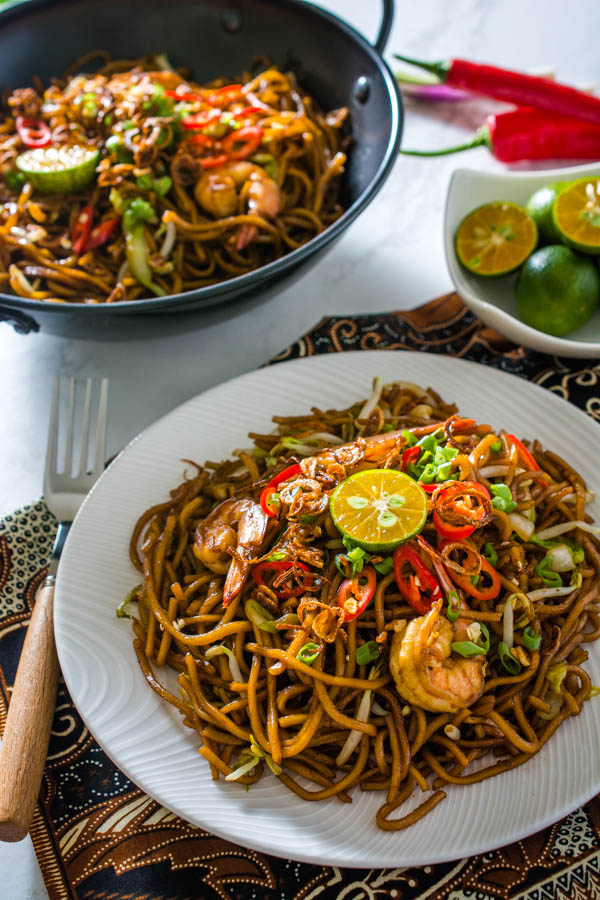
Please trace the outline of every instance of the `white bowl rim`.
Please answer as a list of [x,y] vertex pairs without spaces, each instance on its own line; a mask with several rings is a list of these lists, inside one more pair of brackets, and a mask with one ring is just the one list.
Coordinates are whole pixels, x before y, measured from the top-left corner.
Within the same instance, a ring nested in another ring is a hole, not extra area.
[[446,197],[444,216],[444,245],[447,264],[455,289],[465,304],[485,322],[516,343],[548,354],[569,357],[600,357],[600,341],[573,340],[550,335],[531,327],[494,304],[480,297],[470,289],[464,277],[454,252],[454,240],[448,223],[451,199],[460,180],[466,177],[486,183],[510,180],[529,182],[534,186],[539,181],[539,186],[559,180],[565,180],[566,175],[573,180],[593,174],[600,175],[600,161],[576,166],[513,172],[492,172],[464,167],[456,168],[451,176]]

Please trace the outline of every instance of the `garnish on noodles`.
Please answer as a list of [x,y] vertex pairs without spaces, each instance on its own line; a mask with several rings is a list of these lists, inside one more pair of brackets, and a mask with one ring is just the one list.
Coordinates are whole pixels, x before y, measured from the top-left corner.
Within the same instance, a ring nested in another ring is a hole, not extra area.
[[[131,560],[144,579],[133,592],[139,613],[132,619],[139,662],[150,687],[181,711],[184,724],[195,731],[214,777],[249,785],[273,776],[303,799],[352,801],[351,790],[381,792],[382,802],[375,819],[383,830],[402,830],[420,819],[446,797],[445,785],[470,785],[524,764],[596,693],[584,668],[588,644],[600,636],[600,531],[585,509],[593,497],[580,475],[551,449],[462,417],[434,391],[405,382],[382,385],[377,378],[371,398],[345,408],[274,418],[274,432],[250,434],[253,444],[225,462],[207,462],[140,518],[131,539]],[[391,539],[357,545],[331,512],[341,485],[351,485],[346,497],[353,516],[363,510]],[[403,537],[396,517],[416,493],[426,501],[425,512]],[[160,684],[154,672],[167,665],[179,673],[179,697]],[[396,812],[418,788],[427,794],[411,811]],[[379,484],[371,473],[391,471]]]
[[[175,294],[208,286],[253,270],[296,249],[324,230],[342,214],[339,193],[350,135],[347,108],[324,112],[297,84],[293,74],[271,66],[230,83],[222,79],[201,86],[173,69],[162,54],[133,61],[111,61],[107,54],[94,52],[76,63],[68,74],[49,85],[15,89],[9,96],[0,129],[0,289],[27,298],[49,301],[103,303]],[[105,62],[95,74],[80,74],[99,56]]]

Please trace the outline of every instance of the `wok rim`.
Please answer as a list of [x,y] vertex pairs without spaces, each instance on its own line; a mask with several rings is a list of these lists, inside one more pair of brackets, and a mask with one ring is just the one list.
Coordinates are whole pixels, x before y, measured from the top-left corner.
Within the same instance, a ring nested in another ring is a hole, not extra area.
[[[389,137],[376,172],[367,186],[337,220],[305,244],[281,257],[242,275],[202,288],[154,298],[143,298],[111,304],[103,303],[91,304],[37,300],[6,294],[0,291],[0,303],[6,309],[25,309],[42,313],[52,312],[61,315],[76,314],[90,318],[98,316],[161,312],[190,312],[199,308],[229,304],[260,291],[261,283],[269,283],[293,271],[340,236],[373,200],[387,179],[397,158],[403,130],[403,103],[397,83],[387,62],[374,46],[354,26],[332,13],[317,6],[309,0],[285,0],[286,5],[296,8],[302,15],[326,21],[340,31],[370,57],[385,87],[389,104],[390,120]],[[78,0],[18,0],[0,11],[0,30],[5,22],[28,17],[30,11],[75,4]],[[282,0],[268,0],[278,3]]]

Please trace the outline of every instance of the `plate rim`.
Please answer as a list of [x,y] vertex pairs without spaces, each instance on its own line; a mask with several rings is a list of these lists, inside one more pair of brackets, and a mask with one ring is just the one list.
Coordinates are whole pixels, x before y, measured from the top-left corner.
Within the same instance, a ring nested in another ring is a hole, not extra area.
[[[270,843],[261,841],[259,831],[251,840],[239,837],[211,823],[193,821],[173,807],[168,798],[160,789],[149,788],[144,784],[146,777],[139,778],[128,764],[124,765],[116,760],[102,738],[98,736],[90,725],[86,714],[74,698],[76,691],[67,668],[63,676],[72,701],[90,734],[113,763],[135,786],[190,825],[201,828],[223,839],[243,847],[272,856],[315,865],[335,866],[348,869],[363,868],[370,865],[365,859],[353,860],[329,852],[327,859],[320,860],[294,847],[292,853],[277,851]],[[559,821],[595,796],[600,790],[600,774],[596,774],[594,783],[570,798],[531,824],[512,830],[508,837],[504,834],[490,842],[474,842],[448,853],[413,856],[409,861],[387,858],[376,867],[435,865],[485,853],[519,841]],[[196,394],[161,416],[128,441],[107,467],[85,499],[80,510],[86,509],[91,500],[107,481],[126,453],[144,439],[151,439],[154,431],[203,398],[243,380],[280,367],[304,367],[317,360],[325,361],[329,354],[315,354],[265,365],[260,368],[235,376]],[[483,366],[486,370],[493,369],[508,383],[529,385],[525,390],[535,389],[551,404],[557,404],[557,409],[564,408],[563,404],[590,428],[595,424],[593,419],[576,406],[554,392],[523,377],[470,360],[422,351],[408,351],[412,354],[432,361],[475,370]],[[65,648],[62,643],[65,625],[59,565],[55,603],[55,635],[58,654],[62,670]],[[399,355],[405,350],[347,350],[334,354],[336,359],[368,358],[384,352]],[[67,555],[72,534],[77,527],[78,513],[70,532],[65,549]]]

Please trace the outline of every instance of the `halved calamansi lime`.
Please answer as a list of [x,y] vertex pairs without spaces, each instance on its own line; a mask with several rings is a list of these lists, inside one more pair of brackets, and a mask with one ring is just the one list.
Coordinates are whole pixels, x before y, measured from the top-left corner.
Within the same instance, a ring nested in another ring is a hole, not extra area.
[[94,175],[99,156],[99,150],[94,147],[86,147],[77,145],[58,147],[51,146],[26,150],[17,157],[16,166],[26,177],[36,190],[45,194],[77,192],[87,185]]
[[481,276],[493,277],[504,275],[518,268],[536,247],[538,236],[537,225],[523,208],[511,202],[493,202],[480,207],[471,212],[460,224],[455,237],[456,253],[461,264],[470,271]]
[[585,253],[600,254],[600,177],[588,177],[577,181],[558,195],[554,201],[552,208],[552,216],[553,222],[562,240],[570,246]]
[[334,491],[330,500],[330,512],[335,525],[342,534],[363,549],[373,551],[389,551],[421,530],[427,517],[427,496],[419,484],[407,475],[392,469],[372,469],[359,472],[344,480]]

